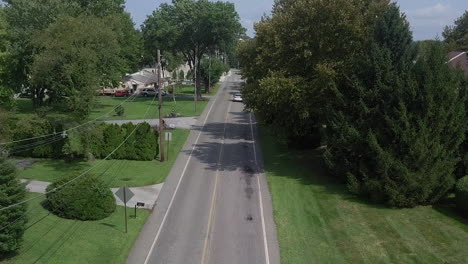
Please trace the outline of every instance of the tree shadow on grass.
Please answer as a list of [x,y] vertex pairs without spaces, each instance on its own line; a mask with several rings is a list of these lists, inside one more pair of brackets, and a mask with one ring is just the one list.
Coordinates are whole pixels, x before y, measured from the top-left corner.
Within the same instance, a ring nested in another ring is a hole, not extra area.
[[[324,163],[322,157],[325,149],[322,147],[311,150],[297,150],[288,148],[286,143],[277,141],[270,135],[264,131],[262,139],[268,139],[262,144],[272,144],[275,146],[266,146],[262,149],[272,153],[281,153],[273,156],[265,152],[265,158],[269,166],[265,170],[273,175],[280,175],[275,177],[284,177],[292,179],[307,187],[309,185],[321,187],[313,191],[317,192],[321,192],[328,195],[333,195],[342,200],[360,204],[366,207],[377,209],[390,209],[384,205],[372,201],[363,197],[353,194],[348,190],[345,182],[331,173]],[[263,126],[261,129],[264,130]]]
[[124,231],[118,228],[117,227],[116,225],[108,223],[101,223],[99,224],[113,229],[121,233],[124,233]]
[[447,197],[438,202],[437,204],[432,206],[434,210],[446,216],[455,220],[464,225],[468,225],[468,215],[466,216],[462,215],[457,209],[456,207],[455,198],[453,197]]

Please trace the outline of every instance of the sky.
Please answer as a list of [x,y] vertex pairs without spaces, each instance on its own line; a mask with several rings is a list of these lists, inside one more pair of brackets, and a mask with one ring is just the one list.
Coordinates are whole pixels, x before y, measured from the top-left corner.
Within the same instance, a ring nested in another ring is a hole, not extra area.
[[[468,0],[396,0],[402,11],[406,14],[411,26],[411,30],[413,31],[415,40],[435,39],[437,37],[442,38],[441,34],[445,26],[452,24],[454,20],[462,15],[468,8]],[[271,11],[274,0],[229,0],[234,3],[239,14],[243,25],[247,29],[248,35],[253,36],[255,35],[253,27],[254,23],[260,20],[263,15],[269,15]],[[131,13],[135,23],[137,26],[141,25],[148,15],[154,10],[163,2],[171,2],[168,0],[126,0],[127,10]]]

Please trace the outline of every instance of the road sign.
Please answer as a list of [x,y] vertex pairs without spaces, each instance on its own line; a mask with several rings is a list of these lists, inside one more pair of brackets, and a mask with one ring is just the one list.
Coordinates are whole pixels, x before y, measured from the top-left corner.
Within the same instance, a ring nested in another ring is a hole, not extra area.
[[127,233],[127,207],[126,205],[129,200],[134,196],[134,194],[128,187],[124,186],[125,187],[122,187],[115,193],[118,198],[124,203],[124,208],[125,226],[125,233]]
[[127,203],[134,195],[134,194],[128,187],[124,186],[125,187],[122,187],[115,193],[118,198],[124,203]]
[[170,132],[166,132],[165,135],[165,140],[168,141],[172,141],[172,133]]

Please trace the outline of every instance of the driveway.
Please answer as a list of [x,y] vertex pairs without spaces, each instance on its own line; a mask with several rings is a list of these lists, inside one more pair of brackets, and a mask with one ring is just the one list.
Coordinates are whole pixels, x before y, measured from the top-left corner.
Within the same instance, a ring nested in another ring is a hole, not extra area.
[[[136,195],[127,203],[127,207],[133,208],[137,202],[141,202],[145,203],[145,206],[139,208],[145,208],[151,210],[156,204],[156,202],[163,184],[159,184],[155,185],[151,185],[151,186],[128,188]],[[44,194],[48,185],[50,185],[50,182],[36,181],[22,179],[21,182],[26,184],[26,187],[29,192],[41,193]],[[111,188],[112,192],[113,192],[116,199],[116,204],[123,206],[124,204],[115,194],[119,188]]]

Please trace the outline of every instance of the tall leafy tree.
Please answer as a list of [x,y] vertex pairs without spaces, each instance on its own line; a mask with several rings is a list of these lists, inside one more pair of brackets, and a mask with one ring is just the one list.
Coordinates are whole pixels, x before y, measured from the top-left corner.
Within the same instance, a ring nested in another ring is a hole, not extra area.
[[412,49],[411,33],[408,22],[393,3],[375,23],[374,37],[369,49],[369,57],[356,57],[354,64],[356,69],[351,75],[345,76],[337,81],[336,92],[328,109],[326,162],[335,173],[346,180],[351,191],[369,197],[373,200],[400,207],[411,207],[421,204],[431,204],[439,200],[453,187],[455,166],[458,160],[458,149],[466,130],[466,123],[464,107],[466,86],[457,74],[453,73],[445,63],[446,57],[443,46],[439,43],[429,43],[426,52],[421,52],[417,58]]
[[[8,39],[12,42],[8,50],[9,54],[9,61],[7,71],[7,81],[10,88],[20,91],[21,89],[30,87],[31,66],[33,62],[33,58],[36,50],[32,44],[33,38],[37,33],[47,28],[52,23],[56,21],[59,15],[68,14],[73,14],[78,13],[78,6],[72,2],[66,2],[62,0],[46,0],[42,1],[34,0],[5,0],[6,3],[5,10],[6,19],[8,24]],[[33,88],[32,92],[33,98],[37,98],[38,94]],[[39,103],[35,101],[37,106]]]
[[[155,54],[156,49],[166,50],[183,54],[185,58],[191,67],[200,65],[203,56],[209,52],[216,49],[220,49],[235,41],[244,30],[239,21],[239,16],[235,9],[234,4],[220,1],[212,2],[205,0],[173,0],[171,4],[163,4],[148,17],[144,24],[142,29],[146,48],[149,54]],[[196,78],[197,96],[201,99],[200,80],[200,74],[198,70]]]
[[116,71],[124,62],[120,56],[120,48],[116,34],[102,19],[93,17],[84,16],[79,18],[69,17],[62,17],[52,24],[45,30],[35,36],[33,44],[39,52],[35,55],[31,69],[31,85],[39,96],[36,100],[44,99],[45,90],[48,90],[51,102],[60,98],[64,95],[68,95],[68,107],[80,116],[86,116],[89,112],[94,96],[94,91],[100,86],[109,86],[121,79],[121,73]]
[[5,15],[4,11],[4,7],[0,6],[0,107],[10,107],[13,103],[13,89],[11,89],[6,81],[6,71],[8,60],[8,54],[7,49],[9,42],[7,38],[7,24]]
[[454,25],[450,26],[446,26],[443,33],[443,37],[445,38],[445,42],[449,45],[449,49],[454,50],[459,50],[468,51],[468,11],[464,11],[466,12],[459,18],[455,20]]
[[265,18],[255,26],[257,34],[253,40],[241,41],[237,51],[242,70],[242,74],[247,81],[247,86],[242,90],[247,107],[255,111],[263,121],[289,142],[301,146],[317,144],[319,131],[324,123],[324,105],[334,84],[333,80],[339,75],[351,71],[354,67],[350,59],[361,54],[370,40],[370,34],[375,18],[379,16],[388,1],[377,1],[339,0],[335,1],[303,0],[291,1],[277,1],[273,11],[273,16]]
[[[22,205],[5,210],[0,213],[0,259],[16,251],[20,248],[24,232],[27,219],[24,215],[26,212],[26,205]],[[9,161],[5,155],[1,154],[0,157],[0,208],[8,207],[9,206],[25,199],[26,192],[25,188],[16,177],[16,167]]]
[[[45,35],[48,28],[57,23],[64,23],[63,17],[72,17],[76,19],[81,19],[87,17],[94,21],[100,20],[97,25],[101,27],[92,31],[112,31],[115,36],[107,42],[116,40],[119,51],[111,61],[103,60],[102,67],[107,67],[105,74],[93,79],[95,81],[94,86],[103,85],[116,85],[121,76],[138,68],[141,62],[143,44],[140,32],[135,29],[129,14],[124,11],[124,0],[73,0],[69,1],[61,0],[6,0],[6,19],[9,25],[8,36],[12,43],[9,49],[8,79],[9,86],[17,90],[24,88],[31,88],[34,105],[38,108],[44,104],[45,89],[52,91],[52,97],[58,98],[55,92],[57,86],[63,85],[58,78],[49,78],[53,83],[42,83],[38,86],[37,79],[37,65],[45,63],[44,58],[41,62],[35,60],[46,57],[51,54],[41,54],[50,43],[39,43],[38,36]],[[59,34],[67,40],[77,35],[77,31],[64,31]],[[75,105],[82,104],[81,109],[89,107],[89,100],[75,101]],[[105,57],[116,45],[111,45],[110,50],[100,49],[105,53],[98,56]],[[73,54],[64,54],[63,50],[58,51],[66,58],[73,57]],[[61,45],[66,47],[67,43],[57,44],[55,48]],[[72,90],[79,85],[74,83],[74,87],[67,87]],[[94,92],[89,89],[89,99]],[[86,70],[82,80],[90,72]],[[93,60],[83,65],[93,64]],[[80,71],[75,71],[75,76],[79,75]],[[82,86],[81,93],[87,88]],[[59,43],[62,38],[58,38]],[[115,63],[117,59],[120,63]],[[48,39],[43,37],[42,40]]]
[[205,86],[206,91],[205,92],[210,94],[212,86],[217,84],[219,81],[222,75],[229,70],[229,67],[220,60],[221,59],[215,58],[203,58],[200,65],[201,76]]

